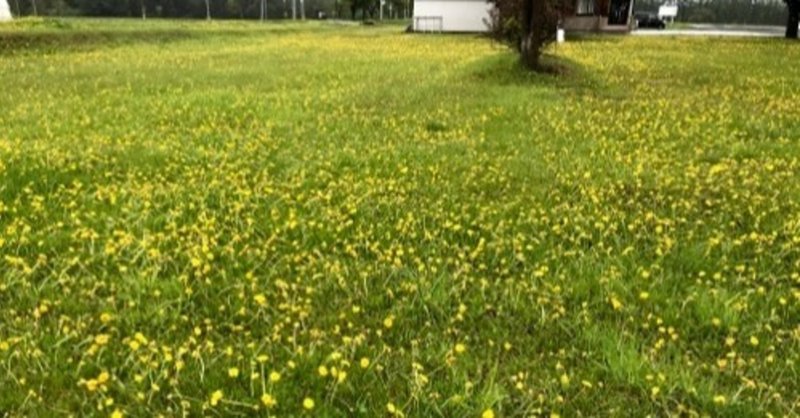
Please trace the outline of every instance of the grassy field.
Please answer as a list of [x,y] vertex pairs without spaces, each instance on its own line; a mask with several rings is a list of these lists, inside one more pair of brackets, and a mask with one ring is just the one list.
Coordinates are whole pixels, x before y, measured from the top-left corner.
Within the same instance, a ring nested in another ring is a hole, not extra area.
[[800,408],[800,45],[777,39],[659,39],[591,36],[550,50],[567,70],[560,76],[526,75],[509,52],[480,37],[404,35],[400,26],[352,27],[330,24],[267,24],[64,20],[29,20],[0,27],[0,416],[237,416],[406,417],[627,416],[798,416]]

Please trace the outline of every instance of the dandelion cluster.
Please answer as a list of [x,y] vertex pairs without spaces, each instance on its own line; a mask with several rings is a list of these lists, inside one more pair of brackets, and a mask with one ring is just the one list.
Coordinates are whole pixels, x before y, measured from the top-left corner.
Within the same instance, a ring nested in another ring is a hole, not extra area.
[[[397,27],[361,28],[220,23],[192,28],[191,36],[154,43],[152,37],[118,43],[15,50],[0,56],[0,128],[0,409],[16,415],[169,416],[175,415],[380,416],[739,416],[792,415],[800,409],[800,148],[800,83],[797,47],[775,40],[597,38],[558,46],[556,54],[570,63],[565,76],[527,76],[514,67],[513,55],[478,37],[400,35]],[[157,33],[165,22],[143,23],[135,31]],[[13,27],[0,35],[27,36],[28,27]],[[80,23],[96,29],[111,23]]]

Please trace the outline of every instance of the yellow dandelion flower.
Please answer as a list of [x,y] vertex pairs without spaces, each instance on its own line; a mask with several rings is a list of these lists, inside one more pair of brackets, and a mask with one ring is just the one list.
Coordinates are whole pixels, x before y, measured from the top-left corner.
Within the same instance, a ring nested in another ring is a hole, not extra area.
[[240,372],[238,368],[234,367],[228,369],[228,376],[231,378],[236,378],[239,376]]
[[454,348],[456,353],[459,354],[461,354],[465,352],[466,351],[466,347],[464,344],[460,343],[457,343]]
[[270,382],[275,383],[281,380],[281,374],[275,371],[272,371],[269,376],[269,378]]
[[209,402],[211,406],[217,406],[219,402],[223,399],[224,395],[222,391],[221,390],[217,390],[211,394]]
[[391,316],[386,317],[383,322],[383,326],[388,329],[392,328],[394,323],[394,317],[393,315],[389,315]]
[[311,410],[314,409],[315,405],[315,404],[314,400],[308,397],[306,397],[303,401],[302,406],[303,404],[303,408],[307,410]]
[[97,380],[93,379],[89,379],[89,380],[85,382],[86,389],[90,392],[93,392],[97,390],[98,386],[99,385]]
[[359,364],[361,368],[365,369],[369,367],[370,363],[369,359],[365,357],[363,357],[362,359],[361,357]]
[[268,408],[272,408],[277,405],[277,401],[276,400],[272,395],[268,394],[263,394],[260,399],[263,405]]
[[481,418],[495,418],[495,414],[493,410],[491,409],[485,409],[481,415]]

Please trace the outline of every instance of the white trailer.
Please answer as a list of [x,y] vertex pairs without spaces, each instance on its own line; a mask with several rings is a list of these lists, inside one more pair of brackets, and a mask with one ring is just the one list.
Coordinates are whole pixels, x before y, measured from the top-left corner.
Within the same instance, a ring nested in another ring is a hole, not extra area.
[[7,21],[12,19],[12,16],[9,5],[7,1],[8,0],[0,0],[0,21]]
[[418,32],[485,32],[489,31],[490,11],[493,6],[485,0],[414,0],[413,29]]

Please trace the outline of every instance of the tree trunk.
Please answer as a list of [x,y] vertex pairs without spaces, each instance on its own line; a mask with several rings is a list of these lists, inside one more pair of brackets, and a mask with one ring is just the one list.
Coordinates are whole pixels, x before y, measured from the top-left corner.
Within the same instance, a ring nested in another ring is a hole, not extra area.
[[143,20],[146,20],[147,15],[146,10],[146,5],[145,0],[140,0],[141,2],[141,15]]
[[788,0],[787,4],[789,13],[787,25],[786,30],[786,38],[793,39],[798,39],[798,25],[800,22],[800,0]]
[[211,19],[210,0],[205,0],[206,10],[206,19],[210,21]]
[[33,13],[34,16],[38,16],[38,13],[36,0],[31,0]]
[[542,0],[524,0],[522,6],[522,14],[521,18],[522,32],[519,49],[522,62],[525,66],[531,69],[537,69],[539,64],[538,59],[538,50],[536,38],[535,17],[536,12]]
[[524,0],[522,10],[522,36],[519,49],[523,65],[530,69],[535,70],[540,69],[540,58],[542,46],[545,34],[542,32],[547,30],[546,25],[546,0]]

